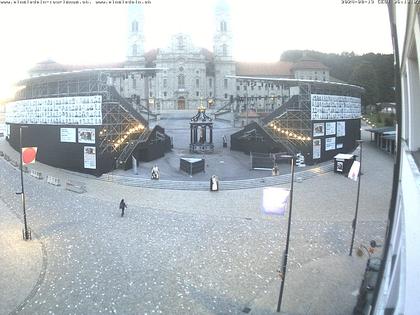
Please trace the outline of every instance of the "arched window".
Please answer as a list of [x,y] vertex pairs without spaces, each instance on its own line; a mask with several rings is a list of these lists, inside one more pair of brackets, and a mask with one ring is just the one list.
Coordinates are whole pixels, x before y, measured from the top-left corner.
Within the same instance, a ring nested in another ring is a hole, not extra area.
[[137,21],[133,21],[132,24],[132,32],[138,32],[138,23]]
[[137,46],[135,43],[132,47],[132,54],[133,56],[137,56]]
[[227,46],[228,45],[224,44],[222,46],[222,54],[223,56],[227,56]]
[[179,89],[183,89],[185,86],[185,78],[183,74],[180,74],[178,77],[178,87]]
[[226,22],[225,21],[221,21],[220,26],[220,28],[222,32],[226,32],[227,30]]

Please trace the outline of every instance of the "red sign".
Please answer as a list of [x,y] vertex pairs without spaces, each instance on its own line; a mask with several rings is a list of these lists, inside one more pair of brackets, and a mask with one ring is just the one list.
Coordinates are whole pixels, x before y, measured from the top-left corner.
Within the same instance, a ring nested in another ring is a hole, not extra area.
[[22,159],[23,165],[25,165],[30,164],[35,162],[37,150],[37,147],[28,147],[26,148],[22,148]]

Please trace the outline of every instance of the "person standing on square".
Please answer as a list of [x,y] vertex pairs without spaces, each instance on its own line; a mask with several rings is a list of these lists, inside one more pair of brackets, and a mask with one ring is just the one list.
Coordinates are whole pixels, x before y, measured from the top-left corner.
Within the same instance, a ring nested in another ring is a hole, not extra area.
[[121,217],[125,216],[124,215],[125,208],[127,208],[127,206],[123,198],[120,202],[120,206],[119,207],[121,210]]

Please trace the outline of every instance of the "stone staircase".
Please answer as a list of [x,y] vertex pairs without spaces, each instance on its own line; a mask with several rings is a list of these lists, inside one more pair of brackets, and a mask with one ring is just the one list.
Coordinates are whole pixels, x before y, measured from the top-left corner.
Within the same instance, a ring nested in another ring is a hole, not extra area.
[[[123,185],[147,188],[159,189],[176,190],[207,191],[209,190],[209,181],[190,181],[158,180],[153,180],[142,178],[117,175],[107,176],[109,175],[104,175],[99,179],[106,181],[111,181]],[[219,190],[237,190],[281,185],[289,183],[291,179],[291,174],[287,174],[283,175],[260,178],[240,180],[224,181],[219,181]],[[324,165],[312,168],[308,170],[297,172],[295,174],[295,181],[299,181],[304,180],[333,171],[333,163],[329,163]]]

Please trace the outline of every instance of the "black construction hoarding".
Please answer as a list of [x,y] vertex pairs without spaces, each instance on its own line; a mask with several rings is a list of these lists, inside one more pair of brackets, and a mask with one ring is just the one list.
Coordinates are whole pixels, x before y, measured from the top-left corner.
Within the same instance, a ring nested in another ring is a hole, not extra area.
[[98,141],[97,137],[100,126],[92,126],[50,125],[30,125],[10,124],[10,134],[8,140],[11,145],[15,150],[19,151],[20,145],[20,127],[23,126],[22,131],[22,146],[33,146],[38,147],[37,156],[37,161],[51,166],[94,175],[98,176],[106,172],[110,171],[113,167],[114,160],[111,154],[106,152],[102,154],[98,149]]

